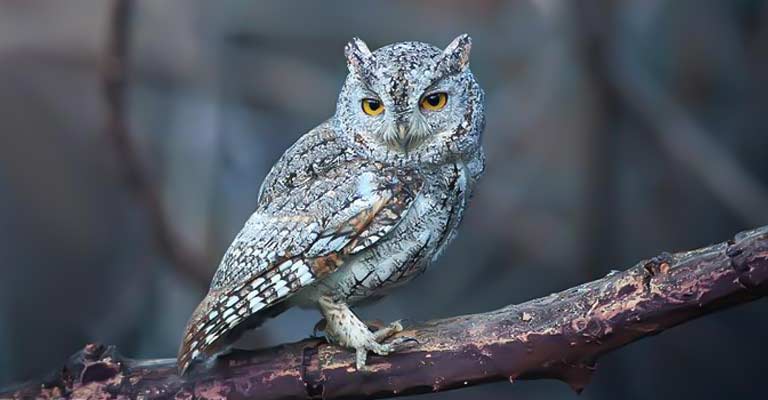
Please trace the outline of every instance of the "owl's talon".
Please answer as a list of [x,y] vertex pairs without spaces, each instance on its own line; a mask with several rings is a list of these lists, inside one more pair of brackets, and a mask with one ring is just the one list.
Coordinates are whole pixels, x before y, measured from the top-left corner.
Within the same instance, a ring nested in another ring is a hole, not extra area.
[[381,342],[383,340],[388,338],[397,333],[402,332],[403,328],[401,320],[397,320],[382,328],[374,332],[374,336],[377,342]]
[[408,337],[400,337],[393,340],[389,343],[394,349],[394,351],[398,351],[419,345],[420,343],[416,338]]
[[379,355],[385,356],[390,354],[418,344],[418,342],[416,339],[408,337],[401,337],[393,340],[387,343],[382,344],[371,351]]
[[372,320],[364,321],[364,324],[368,327],[370,331],[375,332],[382,329],[387,326],[383,321],[376,319],[377,320]]

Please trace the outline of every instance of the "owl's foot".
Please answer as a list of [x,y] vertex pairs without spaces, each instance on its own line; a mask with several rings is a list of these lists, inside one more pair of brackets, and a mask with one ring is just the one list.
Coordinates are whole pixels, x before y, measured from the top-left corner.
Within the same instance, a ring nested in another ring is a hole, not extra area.
[[346,348],[354,349],[356,353],[356,368],[364,371],[368,352],[370,351],[383,356],[387,355],[407,347],[417,341],[413,338],[399,337],[387,343],[381,343],[396,333],[403,331],[403,327],[400,321],[396,321],[374,332],[350,310],[346,304],[334,302],[332,299],[323,297],[320,301],[320,308],[326,319],[325,333],[330,342]]
[[385,326],[379,325],[379,329],[373,330],[370,328],[377,325],[372,325],[366,322],[366,326],[374,333],[376,340],[380,342],[390,337],[399,332],[403,331],[403,326],[401,320],[397,320]]

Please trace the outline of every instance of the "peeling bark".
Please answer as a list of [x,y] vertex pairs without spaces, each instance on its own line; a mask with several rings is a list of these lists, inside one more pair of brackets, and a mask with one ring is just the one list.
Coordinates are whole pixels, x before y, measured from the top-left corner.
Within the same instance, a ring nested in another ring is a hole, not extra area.
[[355,372],[353,354],[326,344],[320,339],[311,339],[252,352],[238,352],[222,358],[209,367],[198,365],[183,379],[176,374],[175,360],[133,360],[121,357],[115,349],[91,344],[71,358],[61,370],[51,373],[47,378],[0,390],[0,398],[119,398],[236,399],[379,398],[447,390],[502,380],[553,378],[565,381],[577,392],[584,388],[595,368],[596,359],[607,352],[703,315],[765,296],[768,291],[768,226],[737,235],[734,240],[693,251],[661,255],[639,263],[630,269],[545,297],[490,312],[425,322],[406,329],[401,335],[420,338],[416,347],[385,357],[370,356],[370,371]]

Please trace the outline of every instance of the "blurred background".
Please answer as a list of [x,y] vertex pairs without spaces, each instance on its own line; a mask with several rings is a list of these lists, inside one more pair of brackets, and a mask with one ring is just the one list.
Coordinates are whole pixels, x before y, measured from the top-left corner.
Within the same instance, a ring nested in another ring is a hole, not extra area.
[[[342,48],[352,36],[361,36],[373,49],[400,40],[421,40],[443,47],[462,31],[473,35],[472,69],[487,92],[487,169],[457,240],[431,270],[393,295],[359,312],[368,319],[425,319],[485,311],[565,289],[665,251],[685,250],[724,240],[741,230],[768,223],[768,2],[755,0],[489,1],[302,2],[99,0],[0,0],[0,351],[0,385],[35,377],[60,366],[67,357],[92,341],[117,345],[124,355],[137,358],[174,357],[187,318],[200,300],[224,250],[255,207],[260,182],[281,153],[301,135],[331,115],[346,71]],[[764,399],[767,312],[765,300],[697,320],[603,357],[583,399],[708,398]],[[486,385],[422,398],[461,399],[486,398],[569,399],[575,396],[566,385],[551,380]],[[251,337],[260,346],[305,338],[319,317],[316,312],[291,310]]]

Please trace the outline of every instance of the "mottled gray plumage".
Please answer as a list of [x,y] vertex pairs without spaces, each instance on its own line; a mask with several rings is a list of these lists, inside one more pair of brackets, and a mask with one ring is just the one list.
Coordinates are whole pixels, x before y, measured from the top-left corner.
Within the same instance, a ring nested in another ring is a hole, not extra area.
[[[454,237],[473,188],[485,167],[480,138],[484,125],[483,94],[469,68],[470,37],[461,34],[444,50],[419,42],[396,43],[371,52],[361,40],[355,38],[345,49],[349,71],[333,117],[299,139],[276,163],[262,185],[257,208],[228,249],[212,281],[210,291],[191,317],[179,352],[178,364],[182,374],[196,357],[218,353],[246,330],[291,306],[318,307],[327,319],[326,336],[334,343],[357,350],[357,368],[363,367],[368,350],[384,355],[397,349],[397,343],[381,343],[384,339],[401,328],[397,323],[373,333],[349,310],[349,306],[378,297],[422,272]],[[364,112],[360,102],[373,98],[384,110],[375,115]],[[430,108],[426,97],[439,106]],[[443,94],[448,101],[438,102]]]

